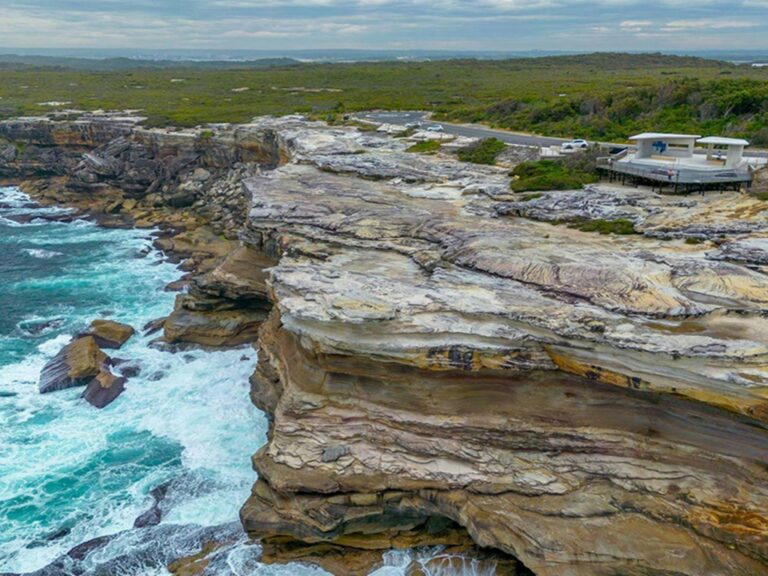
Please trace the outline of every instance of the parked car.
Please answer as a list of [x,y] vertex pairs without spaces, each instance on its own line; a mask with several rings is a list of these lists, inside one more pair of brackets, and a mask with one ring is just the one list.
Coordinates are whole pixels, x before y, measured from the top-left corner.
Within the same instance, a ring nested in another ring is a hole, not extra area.
[[422,126],[422,123],[418,121],[414,122],[410,122],[406,124],[405,123],[405,127],[409,129],[413,129],[418,128]]
[[443,126],[438,124],[434,125],[428,126],[426,130],[432,132],[443,132],[444,130]]
[[585,149],[589,147],[589,143],[583,139],[575,139],[565,143],[561,146],[563,150],[570,150]]

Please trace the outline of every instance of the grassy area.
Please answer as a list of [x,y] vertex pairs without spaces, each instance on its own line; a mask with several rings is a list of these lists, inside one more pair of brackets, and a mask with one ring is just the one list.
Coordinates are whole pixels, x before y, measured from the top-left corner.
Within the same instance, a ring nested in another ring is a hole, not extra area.
[[[620,140],[643,129],[713,133],[750,137],[760,143],[768,143],[768,70],[693,58],[655,55],[597,54],[593,55],[484,61],[470,60],[336,64],[285,64],[270,62],[270,67],[237,69],[173,68],[98,70],[29,67],[11,63],[0,68],[0,117],[47,112],[58,108],[101,109],[139,109],[150,118],[150,124],[186,126],[211,122],[244,122],[257,115],[299,112],[333,118],[349,112],[373,109],[421,109],[435,112],[436,118],[483,122],[506,128],[546,134]],[[53,101],[71,103],[60,106],[44,104]]]
[[426,141],[419,142],[413,145],[406,150],[407,152],[416,153],[433,154],[440,150],[441,146],[440,142],[433,140],[424,140]]
[[544,160],[520,163],[511,173],[515,178],[511,184],[511,189],[516,192],[532,192],[539,191],[580,189],[586,184],[598,181],[595,173],[584,168],[569,165],[566,161]]
[[569,223],[569,227],[577,229],[586,232],[597,232],[601,234],[611,234],[624,235],[637,234],[632,222],[626,219],[621,218],[614,220],[605,220],[601,219],[593,220],[586,220],[577,222]]
[[477,164],[494,165],[498,156],[507,147],[504,143],[495,138],[488,138],[466,147],[458,151],[458,158],[463,161]]

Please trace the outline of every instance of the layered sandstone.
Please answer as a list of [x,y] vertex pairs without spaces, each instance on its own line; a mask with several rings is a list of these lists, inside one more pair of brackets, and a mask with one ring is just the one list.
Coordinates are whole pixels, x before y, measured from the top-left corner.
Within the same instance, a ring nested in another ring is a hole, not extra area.
[[[547,195],[525,207],[509,190],[506,172],[463,165],[445,157],[429,158],[406,154],[398,141],[286,122],[293,162],[246,182],[254,204],[242,238],[246,245],[278,258],[267,283],[274,308],[259,337],[259,367],[253,379],[253,401],[274,416],[269,443],[253,457],[260,478],[241,514],[246,530],[256,537],[288,538],[308,543],[333,542],[357,548],[386,548],[442,517],[466,529],[478,544],[507,552],[541,575],[685,574],[752,575],[768,571],[768,386],[767,278],[756,259],[768,214],[760,200],[736,194],[684,199],[604,187]],[[626,237],[606,236],[536,221],[632,216],[642,234]],[[557,212],[556,205],[567,205],[574,215]],[[684,243],[693,235],[701,244]]]
[[[743,194],[674,197],[602,185],[526,199],[510,192],[507,170],[463,164],[447,153],[426,157],[407,153],[405,140],[289,118],[255,120],[252,124],[183,131],[133,130],[94,148],[66,177],[70,192],[91,197],[120,190],[121,210],[181,210],[207,223],[164,241],[200,265],[164,329],[167,341],[227,346],[256,340],[260,362],[252,380],[252,400],[271,417],[269,442],[253,456],[259,479],[240,515],[247,533],[263,540],[268,559],[310,558],[339,574],[364,573],[372,551],[419,545],[467,546],[467,538],[520,560],[509,573],[567,576],[608,575],[754,575],[768,572],[768,282],[766,277],[768,204]],[[620,236],[583,232],[567,225],[569,221],[630,219],[637,234]],[[204,228],[222,232],[231,244],[205,253]],[[142,160],[163,161],[160,176]],[[338,561],[350,549],[354,566]]]

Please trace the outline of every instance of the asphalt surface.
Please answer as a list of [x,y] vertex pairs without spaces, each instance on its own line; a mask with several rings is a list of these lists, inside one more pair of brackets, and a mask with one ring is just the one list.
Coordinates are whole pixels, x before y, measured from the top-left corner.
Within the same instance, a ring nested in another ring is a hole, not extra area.
[[[427,121],[425,112],[412,111],[410,112],[380,112],[364,113],[356,116],[362,120],[378,123],[402,125],[415,122],[422,122],[425,128],[431,125],[441,125],[445,133],[461,136],[480,138],[487,138],[494,137],[506,143],[516,145],[543,147],[558,146],[570,140],[565,139],[522,134],[475,125],[463,125],[441,122]],[[768,158],[768,152],[764,151],[746,150],[744,156]],[[616,147],[626,147],[626,144],[600,143],[607,146]],[[695,153],[705,153],[702,149]]]

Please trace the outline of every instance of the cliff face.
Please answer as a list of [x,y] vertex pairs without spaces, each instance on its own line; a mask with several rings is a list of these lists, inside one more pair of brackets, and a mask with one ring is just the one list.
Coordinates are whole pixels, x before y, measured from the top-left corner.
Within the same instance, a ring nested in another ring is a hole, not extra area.
[[[387,546],[440,516],[465,527],[476,543],[512,554],[539,575],[654,574],[758,574],[768,572],[768,454],[766,280],[759,254],[742,247],[765,243],[766,205],[739,194],[678,199],[598,187],[583,192],[553,193],[523,204],[509,193],[506,173],[403,153],[402,143],[343,131],[286,125],[281,130],[291,134],[293,162],[246,182],[253,204],[242,238],[247,245],[279,259],[267,282],[273,311],[261,330],[253,397],[274,419],[269,444],[253,457],[260,479],[242,513],[245,528],[254,536],[340,543],[360,547]],[[640,235],[604,236],[536,221],[534,209],[554,220],[632,216]],[[670,239],[690,237],[701,245]],[[528,219],[509,215],[527,210]]]
[[[405,141],[290,118],[217,129],[201,146],[215,150],[167,177],[150,194],[172,197],[209,156],[223,159],[217,179],[228,178],[246,200],[250,212],[225,224],[227,235],[239,230],[241,245],[198,273],[166,326],[166,339],[212,345],[256,341],[260,363],[253,377],[252,398],[271,418],[269,441],[253,458],[260,477],[241,513],[243,525],[273,556],[340,554],[342,549],[370,550],[426,544],[464,545],[467,533],[480,546],[497,549],[523,561],[510,572],[557,576],[616,575],[752,575],[768,573],[768,360],[767,204],[743,194],[680,198],[602,186],[583,191],[548,193],[525,202],[509,192],[507,171],[463,164],[446,155],[428,157],[405,153]],[[549,222],[629,218],[638,233],[630,236],[600,235]],[[167,142],[187,138],[177,133],[151,137],[136,131],[132,143],[162,138],[149,149],[182,150]],[[207,179],[191,209],[217,210]],[[121,175],[136,169],[136,161],[115,154],[124,161]],[[83,193],[76,169],[70,179],[76,193]],[[335,573],[360,573],[346,565]]]

